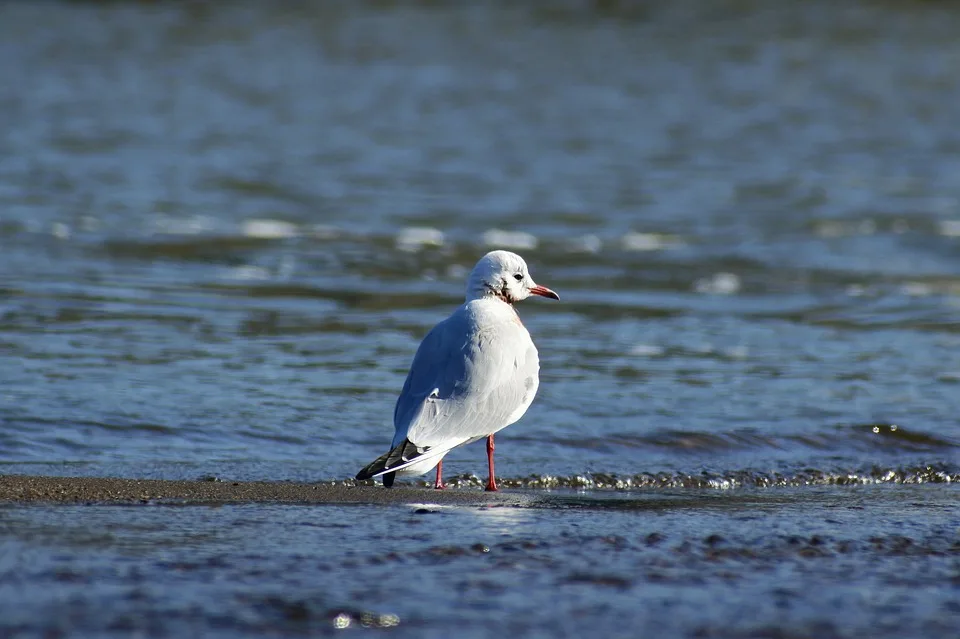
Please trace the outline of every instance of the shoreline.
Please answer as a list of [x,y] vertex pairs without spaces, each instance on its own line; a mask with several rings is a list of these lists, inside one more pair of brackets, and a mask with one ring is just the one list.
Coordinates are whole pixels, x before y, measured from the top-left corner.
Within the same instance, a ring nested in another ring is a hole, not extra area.
[[[455,487],[440,491],[428,486],[404,485],[386,488],[380,485],[361,485],[283,481],[235,481],[216,479],[141,479],[106,477],[0,474],[0,507],[13,504],[88,505],[211,505],[248,504],[421,506],[498,506],[540,508],[586,508],[649,509],[705,507],[721,503],[747,508],[759,504],[787,504],[795,501],[794,492],[746,485],[743,490],[663,487],[653,489],[640,487],[632,491],[606,490],[532,489],[512,486],[492,494],[474,487]],[[809,489],[850,489],[851,495],[863,493],[857,489],[885,486],[892,488],[921,489],[933,486],[955,488],[956,482],[934,483],[891,482],[880,484],[859,484],[807,485]]]
[[136,479],[98,477],[64,477],[21,475],[0,475],[0,504],[21,503],[77,504],[90,503],[143,504],[160,503],[233,504],[252,503],[394,505],[431,504],[473,506],[496,505],[528,505],[541,499],[515,492],[490,493],[466,489],[436,490],[424,487],[405,487],[359,486],[287,482]]

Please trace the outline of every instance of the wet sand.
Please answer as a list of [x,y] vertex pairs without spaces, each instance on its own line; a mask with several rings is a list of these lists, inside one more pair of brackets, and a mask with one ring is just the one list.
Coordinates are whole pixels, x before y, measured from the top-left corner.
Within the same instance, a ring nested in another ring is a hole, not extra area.
[[496,505],[531,505],[534,498],[528,495],[505,492],[490,493],[473,490],[438,490],[420,487],[398,487],[387,489],[380,486],[368,486],[271,482],[239,482],[216,480],[147,480],[97,477],[67,477],[0,475],[0,502],[33,503],[147,503],[151,502],[222,503],[279,503],[396,505],[424,503],[469,506]]

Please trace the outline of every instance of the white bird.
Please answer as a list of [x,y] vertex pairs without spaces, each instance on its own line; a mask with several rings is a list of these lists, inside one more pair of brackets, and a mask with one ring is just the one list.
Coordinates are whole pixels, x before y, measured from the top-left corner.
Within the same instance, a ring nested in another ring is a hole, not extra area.
[[534,282],[523,259],[514,253],[497,249],[482,257],[471,272],[467,284],[465,303],[430,331],[419,346],[394,411],[395,434],[389,451],[366,466],[355,476],[359,480],[382,476],[384,485],[392,486],[396,475],[420,475],[436,467],[435,488],[442,489],[442,459],[452,449],[486,437],[489,474],[486,490],[497,491],[494,469],[494,434],[522,417],[532,403],[539,386],[539,361],[537,349],[514,308],[514,303],[534,295],[560,300],[555,292]]

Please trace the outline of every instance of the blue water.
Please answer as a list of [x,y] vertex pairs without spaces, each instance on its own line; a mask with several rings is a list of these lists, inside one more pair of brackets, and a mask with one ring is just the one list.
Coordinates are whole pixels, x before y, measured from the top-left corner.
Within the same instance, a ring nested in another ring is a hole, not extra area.
[[[497,467],[507,489],[771,490],[799,498],[815,488],[843,501],[851,484],[892,484],[864,507],[880,513],[906,484],[922,483],[947,508],[943,527],[958,529],[954,484],[960,477],[960,81],[950,61],[960,55],[960,11],[948,2],[742,3],[685,1],[668,3],[433,4],[329,3],[4,3],[0,11],[0,254],[0,473],[343,482],[388,447],[394,401],[420,338],[462,301],[465,274],[490,248],[509,248],[525,256],[537,281],[560,292],[561,304],[526,302],[519,310],[541,352],[539,396],[523,420],[498,435]],[[533,612],[528,630],[640,627],[670,635],[755,636],[762,628],[728,623],[736,610],[756,612],[754,595],[803,571],[792,566],[755,574],[754,590],[723,590],[730,603],[705,609],[700,627],[677,621],[672,595],[693,615],[700,601],[663,589],[659,608],[557,604],[564,624],[552,626]],[[789,636],[938,635],[955,596],[945,592],[886,626],[880,604],[866,602],[848,625],[840,613],[853,593],[820,596],[835,574],[819,563],[796,633]],[[231,524],[178,510],[44,509],[39,506],[3,512],[47,523],[94,514],[118,525],[180,512],[196,535]],[[444,467],[460,490],[476,488],[486,469],[482,444],[451,453]],[[36,542],[7,526],[8,556],[54,561],[59,542]],[[287,514],[320,519],[331,511],[263,508],[261,534],[284,540]],[[868,552],[854,570],[870,592],[885,591]],[[214,627],[158,621],[146,634],[198,634]],[[416,633],[447,635],[453,627],[423,608]],[[549,510],[529,515],[547,527],[581,516]],[[763,599],[763,629],[792,625]],[[340,596],[309,603],[310,615],[350,604]],[[496,577],[510,599],[529,573]],[[794,520],[820,520],[827,506],[814,500]],[[669,538],[703,538],[680,517]],[[364,553],[387,542],[363,535],[352,539]],[[0,584],[25,583],[20,559]],[[353,535],[360,510],[336,512]],[[106,586],[89,596],[114,604],[118,593]],[[146,573],[165,592],[162,562]],[[104,569],[123,553],[105,542]],[[346,581],[359,590],[372,580],[359,576]],[[386,593],[370,610],[389,610]],[[956,576],[938,563],[944,585]],[[765,527],[777,508],[756,515]],[[449,616],[475,614],[467,603]]]
[[919,486],[773,490],[696,494],[665,491],[621,497],[574,495],[556,497],[549,508],[476,508],[421,506],[246,506],[192,507],[42,506],[0,507],[0,594],[5,604],[0,628],[14,636],[208,636],[241,637],[328,635],[343,629],[383,628],[408,637],[576,636],[777,637],[953,636],[960,615],[956,588],[960,502],[955,487],[935,489]]

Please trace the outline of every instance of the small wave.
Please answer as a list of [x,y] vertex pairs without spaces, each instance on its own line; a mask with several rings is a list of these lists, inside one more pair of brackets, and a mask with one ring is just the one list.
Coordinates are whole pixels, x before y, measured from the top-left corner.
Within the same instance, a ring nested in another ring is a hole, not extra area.
[[895,424],[863,424],[849,427],[850,432],[859,435],[858,439],[863,440],[865,434],[869,443],[879,447],[908,448],[914,450],[930,450],[944,448],[957,448],[960,443],[946,438],[941,438],[924,432],[908,430]]
[[406,252],[417,252],[428,246],[435,247],[443,246],[445,240],[443,232],[438,229],[427,227],[408,227],[401,230],[398,234],[396,240],[396,247],[400,250]]
[[855,220],[845,220],[825,219],[813,221],[812,228],[814,234],[823,238],[837,238],[861,235],[872,235],[876,233],[878,229],[877,222],[871,219]]
[[244,222],[241,226],[241,234],[247,237],[262,239],[282,239],[291,238],[299,235],[299,229],[297,225],[292,223],[279,220],[267,219],[252,219]]
[[[875,485],[880,484],[954,484],[960,481],[960,467],[944,464],[922,466],[897,468],[875,467],[851,470],[830,470],[806,469],[792,473],[786,473],[746,470],[719,472],[705,472],[693,474],[660,472],[656,473],[620,474],[600,472],[565,476],[541,475],[508,478],[498,477],[500,487],[532,490],[543,489],[609,490],[666,489],[707,489],[722,490],[750,488]],[[484,488],[487,480],[471,473],[445,478],[449,486],[460,488]],[[377,482],[370,480],[361,482],[345,480],[346,485],[371,485]],[[431,486],[432,482],[421,480],[416,485]]]
[[179,217],[164,215],[159,215],[151,220],[150,231],[155,234],[168,235],[199,235],[213,232],[223,227],[224,223],[215,217],[202,215]]
[[[590,440],[589,447],[614,450],[618,448],[634,448],[671,451],[678,453],[716,454],[732,450],[759,450],[766,449],[783,450],[796,449],[798,444],[811,449],[838,451],[846,450],[932,453],[960,449],[960,442],[954,439],[892,424],[869,424],[841,425],[830,429],[804,433],[763,433],[750,429],[710,432],[663,429],[648,433],[614,433]],[[554,443],[581,449],[587,444],[581,439],[554,438]]]
[[62,240],[66,240],[70,238],[72,234],[72,230],[70,226],[61,222],[55,222],[51,227],[51,234],[56,238]]
[[509,231],[498,229],[490,229],[483,234],[482,238],[483,244],[489,247],[520,250],[521,249],[531,250],[537,248],[539,242],[536,236],[529,233],[521,232]]
[[960,220],[945,220],[940,223],[940,233],[945,236],[950,237],[960,237]]
[[263,281],[272,279],[272,275],[268,269],[260,266],[250,265],[240,265],[236,266],[230,267],[224,272],[227,279],[245,281]]
[[694,285],[694,291],[701,294],[724,295],[732,295],[738,293],[742,286],[740,277],[735,274],[727,272],[720,272],[697,280]]
[[629,232],[621,238],[621,245],[624,250],[641,252],[656,251],[681,246],[682,242],[678,236],[659,233]]
[[[114,258],[141,260],[166,259],[209,263],[219,263],[236,264],[243,263],[246,252],[261,247],[270,240],[249,236],[207,236],[196,232],[197,237],[178,237],[174,239],[155,241],[137,240],[109,240],[103,243],[103,249],[107,256]],[[179,234],[185,236],[190,234]]]
[[[129,433],[146,433],[164,435],[176,435],[180,433],[180,428],[154,422],[127,420],[107,421],[85,420],[70,420],[69,425],[76,428],[91,429],[100,429],[105,431]],[[16,420],[22,425],[32,425],[44,427],[55,427],[65,425],[62,420],[38,417],[29,417]]]

